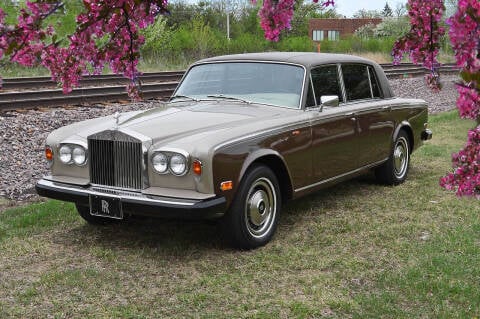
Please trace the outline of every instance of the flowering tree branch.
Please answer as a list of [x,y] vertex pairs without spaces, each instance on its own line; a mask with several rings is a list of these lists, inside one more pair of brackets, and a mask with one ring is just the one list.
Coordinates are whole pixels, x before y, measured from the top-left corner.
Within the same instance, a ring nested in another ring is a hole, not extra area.
[[426,83],[434,90],[440,90],[439,75],[437,71],[439,64],[437,57],[440,49],[440,39],[445,32],[444,28],[439,25],[444,12],[445,8],[442,0],[429,0],[425,1],[409,0],[407,5],[411,23],[411,28],[409,33],[395,42],[392,53],[394,60],[394,64],[398,64],[402,59],[404,54],[408,54],[412,62],[417,64],[421,64],[431,72],[426,76]]
[[127,88],[130,96],[135,99],[139,98],[136,82],[139,73],[137,69],[140,46],[144,43],[144,39],[138,31],[153,23],[157,15],[167,13],[167,1],[160,0],[83,0],[85,10],[77,18],[77,30],[66,39],[66,45],[56,39],[56,35],[52,26],[43,26],[45,19],[63,7],[63,3],[59,1],[49,0],[26,1],[26,8],[21,10],[17,26],[6,26],[5,21],[5,14],[0,8],[0,60],[7,54],[10,61],[27,66],[41,65],[49,69],[53,80],[61,84],[65,93],[70,92],[73,87],[77,86],[82,75],[88,73],[100,73],[106,64],[116,73],[121,73],[132,81]]

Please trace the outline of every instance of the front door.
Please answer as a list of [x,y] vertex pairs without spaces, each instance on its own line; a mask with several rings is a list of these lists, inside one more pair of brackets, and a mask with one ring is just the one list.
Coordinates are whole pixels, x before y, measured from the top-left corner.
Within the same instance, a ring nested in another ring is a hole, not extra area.
[[[356,158],[357,153],[356,138],[356,119],[349,109],[344,107],[344,97],[341,88],[339,74],[339,68],[336,64],[320,66],[311,70],[311,82],[310,91],[307,95],[307,111],[310,106],[312,131],[312,161],[315,183],[321,182],[329,179],[349,172],[353,170],[357,167]],[[321,96],[333,96],[339,96],[340,105],[320,108]]]

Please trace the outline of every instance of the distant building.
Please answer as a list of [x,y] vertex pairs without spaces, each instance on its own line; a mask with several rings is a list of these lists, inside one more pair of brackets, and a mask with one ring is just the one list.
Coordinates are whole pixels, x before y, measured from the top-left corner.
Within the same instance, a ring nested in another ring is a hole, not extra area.
[[377,25],[383,21],[379,18],[370,18],[348,19],[322,19],[311,19],[309,22],[309,34],[310,38],[314,41],[321,41],[325,40],[338,41],[342,37],[353,34],[359,27],[369,24]]

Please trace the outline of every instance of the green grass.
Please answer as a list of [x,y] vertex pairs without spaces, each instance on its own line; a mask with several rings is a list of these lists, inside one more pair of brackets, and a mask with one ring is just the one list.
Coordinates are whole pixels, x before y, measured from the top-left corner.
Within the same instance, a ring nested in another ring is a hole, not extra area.
[[284,208],[276,237],[265,247],[252,251],[235,251],[224,245],[214,225],[204,222],[168,221],[147,219],[103,227],[95,227],[85,224],[75,213],[73,205],[55,201],[49,201],[7,210],[0,214],[0,318],[68,317],[73,318],[314,318],[322,317],[339,318],[478,318],[480,314],[480,207],[478,200],[456,197],[438,186],[438,179],[450,169],[450,153],[459,149],[465,141],[467,129],[473,126],[473,122],[458,119],[455,111],[432,116],[430,122],[435,137],[413,155],[409,178],[404,184],[394,187],[385,187],[375,184],[373,176],[369,175],[344,183],[291,203]]

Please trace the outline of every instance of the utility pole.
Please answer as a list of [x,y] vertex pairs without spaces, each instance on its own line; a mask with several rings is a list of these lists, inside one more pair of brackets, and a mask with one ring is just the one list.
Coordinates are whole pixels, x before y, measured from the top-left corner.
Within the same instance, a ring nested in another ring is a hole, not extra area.
[[227,39],[230,40],[230,26],[229,9],[229,4],[228,0],[226,0],[226,7],[227,23]]
[[227,10],[227,39],[230,40],[230,25],[229,12],[227,8]]

